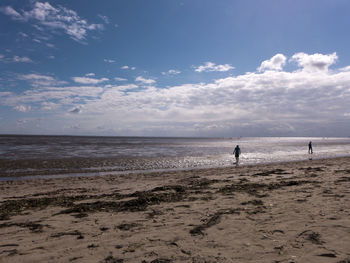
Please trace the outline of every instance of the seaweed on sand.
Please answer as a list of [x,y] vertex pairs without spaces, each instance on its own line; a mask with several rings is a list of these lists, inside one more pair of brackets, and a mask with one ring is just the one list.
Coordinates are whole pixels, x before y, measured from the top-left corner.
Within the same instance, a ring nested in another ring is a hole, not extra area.
[[163,202],[175,202],[183,200],[186,196],[184,191],[171,192],[159,193],[155,193],[151,189],[151,191],[140,192],[136,192],[128,196],[131,197],[137,197],[130,200],[117,202],[113,201],[99,201],[86,203],[72,204],[71,207],[58,213],[59,214],[84,213],[99,212],[122,212],[127,211],[131,212],[142,211],[146,210],[148,206],[162,203]]
[[51,235],[51,237],[57,238],[63,236],[69,235],[73,236],[77,236],[77,239],[83,239],[84,237],[80,231],[76,230],[72,231],[66,232],[62,232]]
[[6,223],[0,224],[0,228],[10,227],[15,226],[27,228],[33,232],[34,233],[39,233],[43,232],[43,227],[44,225],[38,223],[32,222],[25,222],[23,223]]
[[317,172],[324,171],[324,169],[322,169],[326,167],[308,167],[306,168],[299,168],[299,170],[303,170],[307,172]]
[[319,183],[316,181],[311,181],[301,180],[297,181],[293,180],[288,181],[274,182],[269,184],[261,183],[234,183],[230,185],[227,185],[219,189],[218,191],[225,194],[230,194],[233,192],[244,192],[253,195],[258,195],[259,191],[266,191],[279,189],[284,187],[295,186],[304,185],[302,184]]
[[172,261],[173,260],[162,258],[158,258],[160,259],[151,260],[153,261],[148,262],[145,260],[144,260],[140,263],[171,263]]
[[214,180],[207,180],[202,180],[192,181],[190,185],[186,187],[181,185],[173,185],[157,187],[148,191],[138,191],[131,194],[125,195],[118,195],[118,199],[123,198],[121,197],[127,198],[134,197],[134,199],[123,201],[116,202],[114,201],[99,201],[86,203],[72,204],[70,208],[62,211],[58,214],[84,213],[99,212],[103,211],[106,212],[122,212],[127,211],[131,212],[144,211],[146,210],[148,206],[154,205],[166,202],[178,202],[184,200],[188,195],[188,190],[193,189],[202,188],[216,181]]
[[202,225],[197,226],[190,230],[190,234],[193,235],[200,235],[198,234],[204,235],[203,230],[204,230],[210,227],[219,223],[221,219],[221,213],[217,213],[212,216],[212,217],[207,220],[207,222]]
[[241,203],[241,205],[246,205],[251,204],[256,206],[260,206],[264,205],[263,201],[261,200],[257,200],[256,199],[247,201]]
[[291,174],[291,173],[284,171],[286,170],[280,169],[273,169],[275,170],[266,171],[258,173],[253,174],[252,176],[269,176],[274,174],[277,175],[287,174]]
[[204,224],[197,226],[190,230],[190,234],[193,235],[204,235],[204,233],[203,231],[208,228],[220,223],[221,219],[221,216],[224,214],[240,214],[240,211],[243,209],[238,208],[236,209],[230,209],[219,211],[209,218]]
[[123,231],[127,231],[140,225],[136,223],[123,223],[125,224],[121,224],[117,226],[116,227],[116,228]]
[[342,177],[341,177],[337,180],[335,182],[337,185],[339,183],[350,182],[350,177],[346,177],[344,176]]
[[320,245],[324,243],[325,242],[321,240],[321,235],[318,233],[311,230],[306,230],[302,232],[298,235],[298,237],[302,237],[307,240],[310,241],[311,241],[311,243]]
[[86,198],[84,194],[83,196],[59,196],[53,197],[31,198],[25,198],[17,200],[7,200],[3,202],[0,206],[0,220],[6,220],[10,219],[10,216],[18,214],[25,210],[32,209],[44,209],[49,206],[59,206],[68,207],[72,205],[74,201],[82,200]]
[[[128,211],[133,212],[146,210],[148,206],[158,204],[165,202],[177,202],[185,199],[191,190],[202,189],[218,181],[205,179],[200,180],[196,179],[188,182],[188,186],[176,185],[161,186],[147,191],[139,191],[129,194],[122,195],[124,194],[115,193],[96,195],[87,195],[65,196],[65,195],[45,197],[35,198],[25,198],[14,200],[7,200],[1,203],[0,208],[0,220],[8,220],[11,216],[19,214],[26,210],[44,209],[50,206],[68,207],[57,214],[74,214],[75,217],[79,218],[87,216],[87,213],[98,212],[117,212]],[[90,199],[97,199],[97,201],[85,203],[76,204],[75,201],[83,201]],[[116,199],[112,201],[101,200],[100,199],[109,198]],[[121,200],[126,198],[133,198],[130,200]]]
[[111,255],[107,256],[102,262],[107,263],[123,263],[124,261],[124,259],[122,259],[116,258]]
[[[117,194],[86,195],[66,196],[63,195],[50,197],[32,198],[25,198],[14,200],[7,200],[1,203],[0,208],[0,220],[9,220],[11,216],[19,214],[26,210],[32,210],[37,209],[41,210],[51,206],[67,207],[68,209],[61,213],[77,213],[73,216],[79,218],[87,216],[87,212],[107,211],[112,211],[116,212],[121,211],[141,211],[146,209],[148,205],[157,204],[164,202],[173,202],[182,200],[185,196],[186,188],[178,185],[174,185],[170,186],[157,187],[149,191],[137,192],[125,195]],[[107,197],[119,200],[124,198],[137,197],[131,200],[118,202],[112,201],[98,201],[91,203],[74,204],[74,202],[92,199],[101,199]]]

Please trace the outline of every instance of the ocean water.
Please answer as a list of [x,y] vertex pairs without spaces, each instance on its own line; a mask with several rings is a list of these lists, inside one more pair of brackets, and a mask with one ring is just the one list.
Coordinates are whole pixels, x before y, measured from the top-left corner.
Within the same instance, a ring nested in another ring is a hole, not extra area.
[[[301,160],[306,160],[311,157],[308,153],[308,142],[312,140],[314,153],[312,155],[313,159],[328,158],[350,156],[350,138],[317,138],[295,137],[263,137],[241,138],[183,138],[117,137],[57,136],[17,136],[8,135],[0,137],[0,159],[7,160],[26,160],[37,159],[42,160],[53,159],[68,160],[72,158],[87,158],[86,165],[81,168],[85,173],[89,170],[130,171],[201,168],[210,167],[223,167],[233,165],[234,159],[232,153],[235,146],[239,145],[241,149],[240,164],[244,165]],[[88,159],[102,159],[111,158],[119,161],[109,163],[102,167],[96,167],[96,163],[89,165]],[[0,176],[2,171],[0,166]]]

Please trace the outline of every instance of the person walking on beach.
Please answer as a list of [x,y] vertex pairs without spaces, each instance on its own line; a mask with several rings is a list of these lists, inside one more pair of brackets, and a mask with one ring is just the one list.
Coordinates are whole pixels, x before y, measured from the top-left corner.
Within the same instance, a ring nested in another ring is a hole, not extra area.
[[237,145],[234,150],[233,153],[235,156],[236,161],[236,165],[238,165],[239,161],[239,157],[241,153],[241,151],[239,145]]
[[309,154],[313,154],[312,144],[311,140],[308,145],[308,152]]

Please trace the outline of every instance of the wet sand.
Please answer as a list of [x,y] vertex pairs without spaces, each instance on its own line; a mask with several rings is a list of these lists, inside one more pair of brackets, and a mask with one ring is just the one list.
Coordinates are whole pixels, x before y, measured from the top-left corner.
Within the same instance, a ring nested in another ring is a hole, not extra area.
[[146,263],[175,262],[332,262],[343,263],[350,262],[350,158],[332,159],[224,168],[139,174],[51,179],[41,179],[21,181],[0,181],[0,262],[142,262]]

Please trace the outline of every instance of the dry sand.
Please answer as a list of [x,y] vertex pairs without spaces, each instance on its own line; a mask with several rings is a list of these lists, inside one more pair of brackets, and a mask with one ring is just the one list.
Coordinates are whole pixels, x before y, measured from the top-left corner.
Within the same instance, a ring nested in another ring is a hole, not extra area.
[[124,175],[0,182],[0,262],[189,262],[350,262],[350,158],[334,159],[215,169]]

